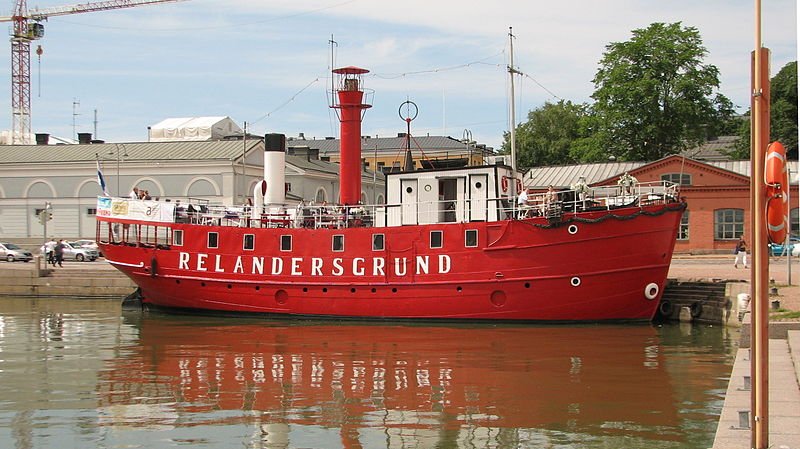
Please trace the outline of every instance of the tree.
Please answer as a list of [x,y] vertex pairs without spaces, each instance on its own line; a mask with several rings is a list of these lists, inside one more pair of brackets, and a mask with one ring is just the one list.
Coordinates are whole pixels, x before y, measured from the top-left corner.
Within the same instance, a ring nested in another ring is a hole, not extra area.
[[679,21],[673,24],[653,23],[648,28],[634,30],[632,40],[608,44],[593,82],[597,88],[592,96],[595,100],[593,107],[598,128],[595,132],[609,156],[614,156],[619,160],[655,160],[705,141],[707,134],[723,127],[724,122],[733,116],[732,102],[715,91],[719,84],[719,72],[716,67],[702,62],[703,57],[707,54],[698,31],[692,27],[683,27]]
[[[786,64],[770,81],[770,141],[780,141],[786,149],[789,159],[796,160],[798,156],[798,112],[797,105],[798,95],[797,72],[797,61]],[[746,119],[741,124],[738,131],[740,138],[734,150],[729,153],[732,158],[743,159],[750,159],[751,149],[750,110],[746,115]]]
[[[588,106],[574,104],[569,101],[561,100],[557,103],[547,102],[541,107],[529,112],[527,121],[518,125],[516,129],[517,149],[517,166],[527,168],[536,166],[565,164],[575,162],[570,151],[572,143],[581,136],[581,121]],[[505,133],[503,147],[503,153],[510,153],[509,133]]]

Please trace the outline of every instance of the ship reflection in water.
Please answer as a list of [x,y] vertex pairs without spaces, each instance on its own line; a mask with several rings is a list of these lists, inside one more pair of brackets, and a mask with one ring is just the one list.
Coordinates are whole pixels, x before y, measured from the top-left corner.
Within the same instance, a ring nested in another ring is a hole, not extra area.
[[[355,324],[236,320],[139,314],[127,316],[125,321],[139,330],[138,340],[120,348],[119,357],[108,361],[99,378],[100,424],[118,431],[182,430],[170,440],[224,447],[385,447],[389,448],[450,447],[707,447],[713,440],[714,423],[694,423],[692,415],[713,412],[714,400],[707,397],[709,390],[726,388],[720,379],[724,366],[707,371],[702,364],[678,363],[670,369],[665,363],[663,330],[645,326],[443,326]],[[675,376],[690,376],[695,395]],[[697,400],[699,410],[681,410]]]

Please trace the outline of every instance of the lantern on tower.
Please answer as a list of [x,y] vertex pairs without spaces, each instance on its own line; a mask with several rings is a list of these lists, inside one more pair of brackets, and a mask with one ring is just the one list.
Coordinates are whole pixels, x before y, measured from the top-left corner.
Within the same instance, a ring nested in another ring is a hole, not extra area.
[[357,205],[361,197],[361,124],[365,110],[372,106],[365,99],[365,93],[362,76],[370,71],[366,69],[350,66],[332,70],[337,77],[335,94],[332,107],[336,110],[340,121],[340,189],[339,202],[344,205]]

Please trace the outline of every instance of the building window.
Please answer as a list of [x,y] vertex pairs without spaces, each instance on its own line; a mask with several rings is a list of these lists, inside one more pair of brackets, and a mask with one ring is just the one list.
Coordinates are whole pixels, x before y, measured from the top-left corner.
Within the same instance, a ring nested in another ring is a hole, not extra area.
[[683,212],[683,213],[679,227],[677,238],[677,240],[689,240],[689,211],[687,210]]
[[442,248],[443,246],[443,235],[442,231],[431,231],[430,236],[430,247],[431,249],[438,248]]
[[87,215],[90,216],[96,216],[96,208],[87,208]]
[[325,189],[320,187],[317,191],[315,197],[315,202],[319,204],[326,200],[327,195]]
[[384,234],[373,234],[372,239],[372,250],[375,251],[383,251],[385,247],[385,238]]
[[691,185],[691,175],[684,173],[668,173],[661,175],[661,180],[670,182],[681,185]]
[[715,211],[715,240],[732,240],[737,239],[744,234],[744,209],[719,209]]
[[173,230],[173,245],[178,246],[183,246],[183,230]]
[[208,233],[207,244],[207,248],[218,248],[218,233],[216,232],[210,232]]
[[285,192],[288,193],[292,191],[291,185],[292,184],[287,182],[286,184],[285,182]]
[[478,231],[476,230],[470,229],[465,231],[465,247],[478,247]]
[[281,238],[281,251],[292,251],[292,236],[290,235],[282,235]]
[[254,234],[245,234],[243,237],[243,249],[246,250],[254,250]]
[[343,252],[344,250],[344,235],[335,235],[333,236],[332,245],[332,250],[335,252]]

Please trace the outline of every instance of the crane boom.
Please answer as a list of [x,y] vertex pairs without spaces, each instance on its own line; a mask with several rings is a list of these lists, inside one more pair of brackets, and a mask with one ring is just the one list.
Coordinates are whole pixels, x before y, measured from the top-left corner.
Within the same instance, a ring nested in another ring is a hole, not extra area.
[[[13,16],[0,17],[0,22],[14,22],[11,41],[12,53],[12,140],[11,144],[26,144],[30,143],[31,126],[30,121],[30,45],[31,41],[42,38],[44,34],[44,26],[38,22],[46,20],[50,17],[134,7],[160,3],[175,2],[185,0],[110,0],[32,10],[27,9],[26,0],[16,0]],[[28,21],[37,22],[32,24]]]

